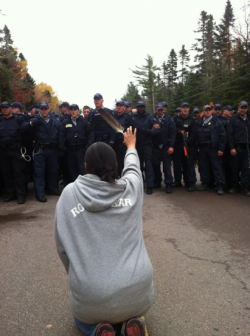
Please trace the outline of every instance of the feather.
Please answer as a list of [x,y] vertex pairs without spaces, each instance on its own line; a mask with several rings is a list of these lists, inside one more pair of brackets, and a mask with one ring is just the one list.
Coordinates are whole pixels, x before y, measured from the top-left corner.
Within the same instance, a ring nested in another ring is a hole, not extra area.
[[117,133],[122,133],[123,135],[123,128],[117,120],[108,112],[102,108],[101,108],[97,110],[103,118]]

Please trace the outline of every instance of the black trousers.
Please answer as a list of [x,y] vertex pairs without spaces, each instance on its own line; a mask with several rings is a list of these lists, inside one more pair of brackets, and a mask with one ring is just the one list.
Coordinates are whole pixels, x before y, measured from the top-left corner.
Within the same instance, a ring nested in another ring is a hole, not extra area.
[[188,152],[188,157],[185,156],[184,151],[182,144],[178,143],[176,143],[174,149],[173,158],[174,170],[174,174],[175,182],[180,182],[182,178],[182,171],[185,184],[186,183],[194,183],[197,181],[196,176],[194,165],[194,158],[192,154]]
[[8,196],[12,195],[13,196],[20,196],[25,197],[26,191],[26,167],[24,159],[21,158],[21,154],[19,149],[13,150],[8,149],[6,150],[0,150],[0,163],[6,192]]
[[231,154],[230,159],[230,168],[231,176],[230,174],[231,180],[230,178],[231,185],[235,187],[238,186],[239,180],[239,172],[241,172],[240,183],[241,181],[241,187],[244,188],[249,188],[249,180],[250,172],[248,154],[248,149],[246,148],[238,151],[237,150],[237,155],[233,156]]
[[199,161],[201,180],[202,182],[207,184],[211,183],[211,173],[210,164],[212,169],[216,183],[221,183],[225,184],[225,179],[223,173],[221,162],[221,157],[218,156],[218,148],[200,147],[199,150]]

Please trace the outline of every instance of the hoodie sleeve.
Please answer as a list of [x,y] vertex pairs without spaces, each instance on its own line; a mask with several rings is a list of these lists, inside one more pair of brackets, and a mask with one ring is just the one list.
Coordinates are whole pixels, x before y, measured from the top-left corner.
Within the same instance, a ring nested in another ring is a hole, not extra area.
[[143,181],[141,172],[140,167],[140,163],[138,155],[137,150],[133,148],[129,148],[131,149],[127,149],[127,151],[125,157],[124,167],[122,175],[122,177],[125,177],[135,181],[136,179],[143,187]]
[[62,243],[60,237],[58,226],[57,216],[57,212],[56,210],[55,219],[55,240],[58,254],[65,268],[67,273],[68,273],[69,269],[69,260]]

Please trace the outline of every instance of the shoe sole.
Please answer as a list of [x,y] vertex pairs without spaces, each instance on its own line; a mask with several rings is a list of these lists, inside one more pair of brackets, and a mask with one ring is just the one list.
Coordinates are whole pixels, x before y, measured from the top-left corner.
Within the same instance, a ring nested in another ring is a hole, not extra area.
[[97,329],[95,335],[96,336],[115,336],[115,333],[113,327],[109,324],[101,324]]
[[143,324],[139,319],[133,318],[128,321],[126,325],[126,335],[129,336],[145,336],[145,330]]

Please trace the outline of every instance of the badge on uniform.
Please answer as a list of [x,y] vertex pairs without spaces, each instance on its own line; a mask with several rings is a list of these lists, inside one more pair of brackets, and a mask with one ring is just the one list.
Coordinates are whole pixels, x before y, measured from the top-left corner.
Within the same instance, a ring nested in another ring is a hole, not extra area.
[[66,128],[73,127],[73,125],[71,124],[66,124]]
[[211,125],[211,122],[209,122],[208,125]]

